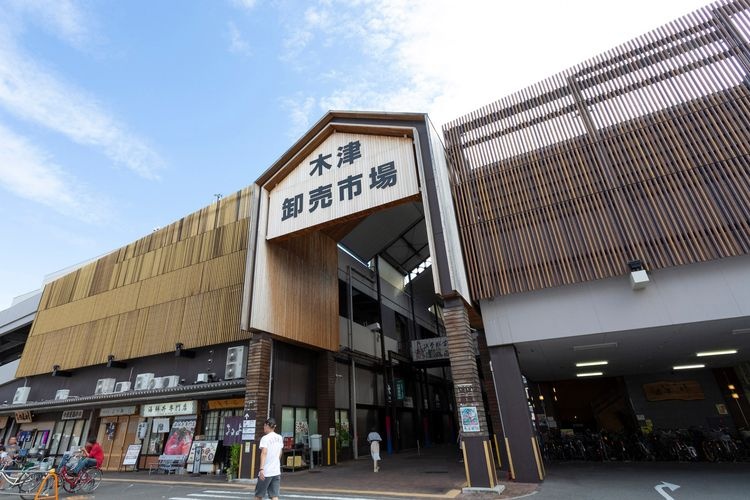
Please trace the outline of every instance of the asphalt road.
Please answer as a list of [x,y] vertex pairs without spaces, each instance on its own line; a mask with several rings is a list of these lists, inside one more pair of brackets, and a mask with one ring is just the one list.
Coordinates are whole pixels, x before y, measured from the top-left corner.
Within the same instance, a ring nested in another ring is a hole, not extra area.
[[536,493],[528,498],[535,500],[610,500],[661,500],[703,500],[710,499],[733,500],[750,500],[750,463],[666,463],[571,463],[553,464],[547,468],[548,477]]

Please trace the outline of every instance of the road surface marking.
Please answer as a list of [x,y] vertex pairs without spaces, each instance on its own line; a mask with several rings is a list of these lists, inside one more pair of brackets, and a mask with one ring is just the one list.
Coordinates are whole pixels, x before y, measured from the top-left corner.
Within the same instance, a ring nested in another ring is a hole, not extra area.
[[674,498],[666,492],[664,490],[665,488],[671,490],[669,491],[674,491],[681,486],[662,481],[660,485],[655,486],[654,489],[666,500],[674,500]]

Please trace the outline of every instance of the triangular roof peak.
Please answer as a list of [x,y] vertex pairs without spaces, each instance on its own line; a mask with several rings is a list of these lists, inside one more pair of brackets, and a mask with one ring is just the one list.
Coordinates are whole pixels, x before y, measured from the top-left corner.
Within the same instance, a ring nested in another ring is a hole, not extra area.
[[268,168],[256,181],[258,185],[270,189],[283,179],[293,168],[295,158],[302,156],[316,147],[334,132],[351,132],[356,131],[368,134],[368,125],[372,129],[369,133],[384,135],[402,135],[405,122],[425,122],[427,115],[423,113],[410,113],[355,111],[332,111],[328,112]]

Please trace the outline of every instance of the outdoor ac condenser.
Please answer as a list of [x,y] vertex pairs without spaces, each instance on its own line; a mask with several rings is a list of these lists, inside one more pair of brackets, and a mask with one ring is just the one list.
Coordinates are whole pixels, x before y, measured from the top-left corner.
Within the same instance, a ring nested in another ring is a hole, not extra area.
[[231,380],[239,378],[242,378],[243,374],[242,372],[244,359],[245,347],[243,346],[234,346],[227,349],[227,357],[224,380]]
[[69,389],[59,389],[61,390],[57,390],[55,396],[54,400],[64,400],[68,399],[70,391]]
[[131,386],[131,382],[129,381],[124,381],[120,382],[116,382],[114,392],[117,393],[129,391]]
[[12,404],[23,404],[27,402],[31,387],[27,386],[25,387],[21,387],[17,388],[13,400]]
[[134,391],[135,390],[137,391],[142,390],[147,390],[154,377],[154,373],[143,373],[136,376]]
[[101,379],[98,379],[96,385],[94,394],[97,395],[102,394],[106,394],[114,392],[114,388],[116,383],[116,379],[112,378],[105,378]]

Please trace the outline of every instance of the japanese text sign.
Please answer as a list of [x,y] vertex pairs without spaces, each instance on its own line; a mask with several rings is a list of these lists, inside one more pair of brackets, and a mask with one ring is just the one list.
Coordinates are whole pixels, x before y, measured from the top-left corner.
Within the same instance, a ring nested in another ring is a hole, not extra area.
[[270,192],[269,200],[267,240],[342,218],[418,194],[419,190],[412,138],[343,133],[334,133],[299,163],[295,169]]

